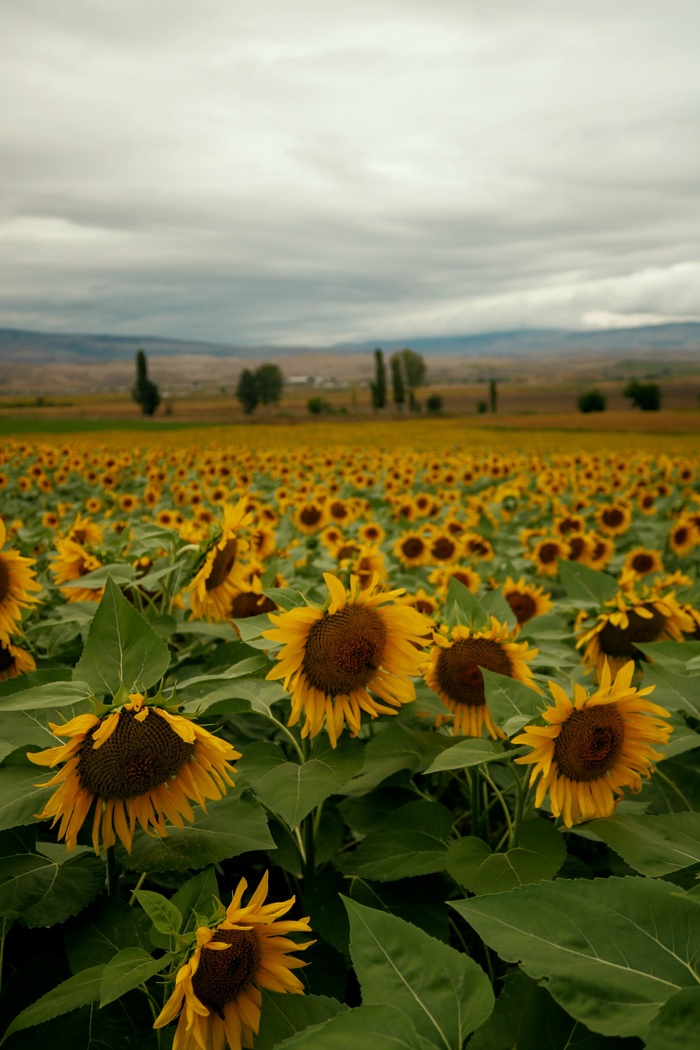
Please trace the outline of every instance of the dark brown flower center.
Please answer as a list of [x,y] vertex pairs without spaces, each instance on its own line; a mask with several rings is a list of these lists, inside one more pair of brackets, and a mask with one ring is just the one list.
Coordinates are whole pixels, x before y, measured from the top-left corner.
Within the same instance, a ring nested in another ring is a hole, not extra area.
[[11,585],[11,581],[10,572],[1,554],[0,555],[0,603],[4,601],[10,593]]
[[431,551],[433,557],[439,560],[444,561],[450,560],[454,556],[456,549],[454,542],[447,537],[440,537],[432,544]]
[[232,602],[230,614],[231,618],[245,618],[270,612],[274,612],[277,608],[276,604],[269,598],[265,595],[254,592],[242,592],[235,596]]
[[311,506],[305,506],[300,513],[300,521],[305,525],[311,527],[315,526],[321,521],[322,513],[317,507]]
[[569,560],[578,561],[585,552],[587,547],[585,539],[581,536],[574,536],[569,539]]
[[537,607],[535,602],[531,595],[524,593],[516,592],[512,592],[505,595],[509,605],[519,624],[525,623],[534,616]]
[[629,624],[626,629],[608,622],[603,627],[599,633],[598,638],[600,648],[603,654],[610,656],[631,658],[641,656],[640,652],[635,647],[635,643],[646,643],[658,640],[663,631],[667,618],[651,604],[646,604],[641,607],[652,613],[650,618],[643,617],[633,610],[628,611]]
[[425,545],[421,539],[417,537],[410,537],[404,541],[401,548],[405,557],[410,558],[420,557],[423,553],[425,549]]
[[614,507],[604,509],[602,516],[602,521],[609,527],[613,528],[619,526],[624,521],[624,514],[619,508]]
[[624,742],[624,722],[616,704],[589,707],[573,711],[563,724],[554,744],[554,758],[562,775],[573,781],[592,781],[602,776],[614,766]]
[[688,529],[684,526],[680,526],[674,531],[673,536],[675,543],[679,546],[683,546],[686,542],[688,538]]
[[79,751],[78,777],[82,786],[93,795],[107,799],[130,799],[146,793],[164,783],[177,773],[194,751],[195,745],[184,741],[154,709],[150,711],[145,719],[139,722],[133,712],[121,710],[115,729],[100,747],[94,749],[92,738],[97,727],[88,733]]
[[632,560],[631,564],[634,571],[640,574],[645,574],[650,572],[655,567],[654,559],[648,553],[638,553]]
[[359,688],[366,686],[381,663],[387,638],[387,631],[383,620],[375,609],[359,604],[349,604],[342,609],[315,622],[311,628],[307,639],[303,664],[303,671],[309,683],[327,696],[346,695]]
[[560,549],[558,544],[551,542],[546,542],[541,547],[539,551],[539,559],[544,564],[549,564],[555,560],[560,556]]
[[214,941],[227,943],[230,947],[220,951],[203,946],[201,950],[198,968],[192,979],[192,987],[195,994],[202,1004],[215,1013],[221,1015],[225,1005],[235,999],[254,977],[260,954],[258,940],[253,930],[225,930],[219,929],[214,932]]
[[336,520],[342,521],[347,517],[349,512],[348,509],[344,503],[340,501],[334,501],[329,508],[331,516]]
[[217,550],[213,560],[210,573],[205,582],[205,590],[210,591],[220,586],[227,578],[235,563],[237,553],[238,543],[236,538],[232,538],[227,541],[222,548]]
[[457,639],[450,648],[441,650],[437,664],[437,678],[440,688],[452,701],[470,706],[477,706],[485,704],[484,680],[481,667],[511,677],[513,673],[511,660],[499,642],[486,638]]

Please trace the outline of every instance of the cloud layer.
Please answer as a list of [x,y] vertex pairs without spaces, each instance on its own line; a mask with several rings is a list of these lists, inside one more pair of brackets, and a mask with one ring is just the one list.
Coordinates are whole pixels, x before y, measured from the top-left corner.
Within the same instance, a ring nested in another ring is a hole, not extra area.
[[158,335],[240,343],[308,344],[524,327],[598,327],[700,318],[700,214],[698,210],[700,74],[700,8],[694,0],[675,0],[672,18],[656,0],[498,0],[355,0],[346,6],[306,0],[245,4],[232,0],[120,0],[25,0],[0,7],[0,88],[7,110],[0,134],[0,278],[3,288],[0,326]]

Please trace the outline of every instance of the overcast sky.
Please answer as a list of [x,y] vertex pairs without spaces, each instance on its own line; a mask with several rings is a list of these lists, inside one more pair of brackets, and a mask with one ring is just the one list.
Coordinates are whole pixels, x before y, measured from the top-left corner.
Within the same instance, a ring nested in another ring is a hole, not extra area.
[[245,344],[312,345],[529,327],[587,328],[700,318],[700,2],[694,0],[176,0],[0,0],[0,326],[198,339]]

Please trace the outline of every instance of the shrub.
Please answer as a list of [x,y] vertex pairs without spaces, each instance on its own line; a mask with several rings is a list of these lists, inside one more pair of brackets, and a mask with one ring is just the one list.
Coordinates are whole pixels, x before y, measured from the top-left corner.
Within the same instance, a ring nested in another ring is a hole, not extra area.
[[605,411],[606,407],[606,400],[603,394],[597,389],[592,389],[581,394],[577,401],[578,408],[582,413],[599,412]]
[[631,381],[623,391],[623,395],[631,400],[634,407],[638,407],[644,411],[652,411],[659,410],[661,406],[661,391],[658,384],[650,383],[640,383],[636,381]]
[[328,414],[332,414],[334,411],[332,404],[326,400],[318,396],[310,398],[307,402],[307,408],[310,413],[315,415]]
[[443,406],[443,399],[441,395],[435,394],[428,397],[426,401],[426,406],[429,412],[434,413],[441,413]]

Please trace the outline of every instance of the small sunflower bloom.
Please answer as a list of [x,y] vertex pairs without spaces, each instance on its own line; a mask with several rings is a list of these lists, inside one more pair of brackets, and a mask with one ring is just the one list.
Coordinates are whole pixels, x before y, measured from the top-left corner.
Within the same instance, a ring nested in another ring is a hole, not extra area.
[[642,778],[648,778],[662,755],[656,751],[656,745],[666,743],[672,730],[666,709],[645,699],[654,687],[638,689],[631,686],[635,665],[631,660],[616,674],[614,682],[607,662],[602,672],[599,687],[590,697],[583,686],[575,684],[573,698],[569,698],[561,687],[550,681],[549,687],[555,703],[541,714],[547,726],[529,725],[522,734],[513,738],[513,743],[531,747],[531,754],[518,756],[514,762],[532,765],[530,787],[540,778],[534,804],[539,808],[548,793],[553,816],[562,818],[568,828],[580,821],[611,816],[626,787],[637,793],[642,787]]
[[360,732],[362,711],[375,718],[380,714],[394,715],[400,706],[415,700],[415,688],[410,676],[417,676],[423,659],[422,648],[431,625],[418,611],[396,601],[404,589],[383,592],[375,576],[363,590],[357,576],[351,576],[348,592],[337,576],[325,572],[324,577],[330,598],[328,608],[305,607],[268,615],[275,628],[262,633],[264,638],[284,644],[277,656],[278,663],[267,675],[267,679],[283,679],[285,688],[291,693],[292,709],[288,725],[296,725],[304,714],[302,737],[319,735],[325,723],[333,748],[347,721],[353,736]]
[[209,621],[223,621],[229,616],[232,600],[242,588],[244,571],[239,555],[248,549],[248,544],[241,534],[252,522],[252,515],[246,511],[245,500],[240,500],[236,506],[225,504],[223,510],[223,525],[218,535],[209,545],[200,568],[186,590],[190,595],[192,617]]
[[13,550],[3,550],[6,538],[6,526],[0,517],[0,640],[9,643],[10,635],[15,632],[22,616],[22,609],[28,608],[40,600],[30,592],[41,590],[41,586],[36,580],[33,568],[34,560],[25,557]]
[[294,904],[295,898],[279,903],[264,903],[268,892],[268,875],[267,871],[247,905],[241,904],[248,883],[241,879],[226,913],[226,919],[214,928],[199,927],[196,932],[196,949],[178,972],[174,990],[154,1024],[156,1030],[164,1027],[179,1017],[172,1050],[206,1050],[210,1048],[236,1050],[253,1047],[260,1021],[263,989],[292,994],[304,994],[304,985],[292,971],[307,964],[291,953],[309,948],[313,941],[297,942],[288,937],[292,933],[311,933],[308,917],[298,920],[282,920]]
[[467,626],[456,625],[448,634],[436,630],[433,635],[434,645],[428,662],[424,667],[425,682],[440,698],[453,715],[437,716],[437,727],[451,719],[453,734],[481,738],[484,726],[492,739],[505,738],[505,734],[495,726],[486,702],[483,668],[517,680],[536,690],[532,672],[527,663],[537,655],[538,650],[529,648],[526,642],[519,643],[514,640],[516,632],[511,632],[507,626],[491,616],[490,627],[475,632]]
[[29,652],[13,644],[9,639],[3,640],[0,636],[0,681],[21,675],[35,670],[35,661]]
[[96,853],[115,844],[117,837],[130,853],[137,821],[146,833],[151,826],[157,836],[167,837],[166,819],[181,829],[185,820],[194,821],[191,799],[206,810],[206,800],[219,800],[233,783],[231,762],[241,756],[230,743],[218,738],[188,718],[145,703],[142,693],[133,693],[124,707],[100,717],[91,713],[79,715],[62,725],[49,724],[54,735],[68,740],[62,745],[26,755],[33,763],[51,768],[61,764],[60,770],[43,787],[56,787],[39,818],[53,818],[52,827],[59,823],[58,839],[65,839],[68,852],[77,846],[77,837],[93,806],[92,842]]

